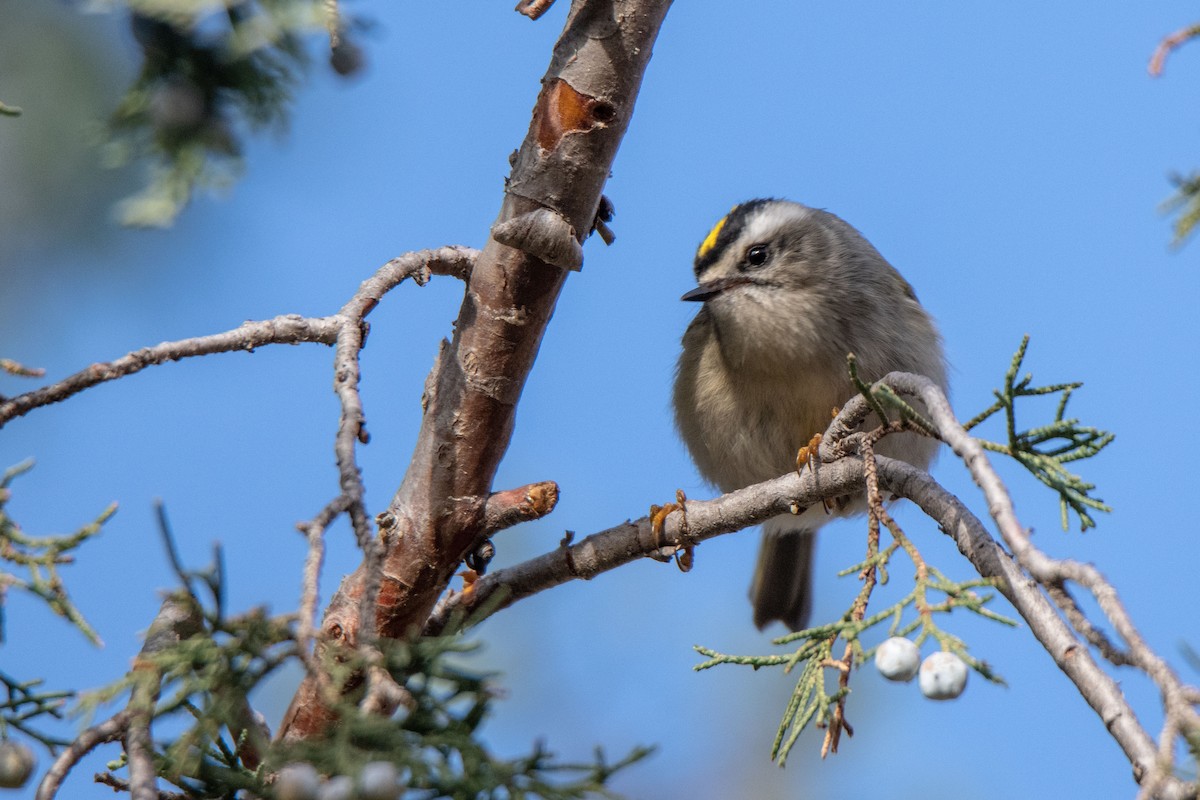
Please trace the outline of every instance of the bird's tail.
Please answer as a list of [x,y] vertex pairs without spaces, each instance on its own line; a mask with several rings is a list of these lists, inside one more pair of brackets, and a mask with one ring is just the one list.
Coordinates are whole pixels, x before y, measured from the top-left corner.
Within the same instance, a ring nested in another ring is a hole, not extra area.
[[780,620],[792,631],[802,630],[807,625],[811,609],[811,571],[815,540],[813,531],[797,526],[797,520],[791,516],[769,520],[765,523],[756,567],[750,591],[755,626],[761,629],[774,620]]

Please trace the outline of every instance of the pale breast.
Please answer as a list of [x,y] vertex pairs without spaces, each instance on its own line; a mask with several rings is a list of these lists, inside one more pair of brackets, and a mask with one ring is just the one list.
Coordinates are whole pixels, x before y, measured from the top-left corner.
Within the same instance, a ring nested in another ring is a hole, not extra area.
[[794,374],[748,375],[731,371],[723,361],[717,341],[700,317],[686,333],[675,390],[676,419],[680,432],[703,476],[725,492],[773,478],[795,468],[796,453],[817,433],[825,431],[832,417],[832,410],[853,392],[844,365],[810,365],[807,369],[797,368]]

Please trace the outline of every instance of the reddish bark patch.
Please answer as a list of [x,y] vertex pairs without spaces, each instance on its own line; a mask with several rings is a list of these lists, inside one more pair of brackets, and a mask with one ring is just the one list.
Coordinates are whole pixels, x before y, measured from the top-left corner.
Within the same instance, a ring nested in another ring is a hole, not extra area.
[[535,112],[535,123],[538,143],[541,149],[548,151],[555,149],[562,137],[569,133],[584,132],[611,122],[616,119],[616,108],[610,103],[578,92],[563,79],[559,78],[551,82],[541,94]]

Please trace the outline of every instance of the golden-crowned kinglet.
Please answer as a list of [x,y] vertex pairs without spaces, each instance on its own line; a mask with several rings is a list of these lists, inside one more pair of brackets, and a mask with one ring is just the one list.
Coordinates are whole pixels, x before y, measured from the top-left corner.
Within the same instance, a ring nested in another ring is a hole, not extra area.
[[[847,354],[856,354],[860,378],[871,382],[896,369],[921,374],[946,387],[945,366],[939,333],[908,283],[857,230],[833,214],[784,200],[758,199],[737,206],[714,226],[697,251],[694,267],[699,286],[681,298],[704,303],[684,335],[674,391],[675,418],[680,432],[702,476],[726,493],[794,470],[798,451],[831,423],[831,412],[856,394],[847,366]],[[794,515],[783,515],[767,520],[750,593],[757,627],[779,619],[793,631],[805,627],[809,615],[813,533],[833,514],[844,516],[865,509],[865,497],[836,504],[832,512],[819,504]],[[875,451],[925,468],[931,461],[938,442],[911,432],[884,437]]]

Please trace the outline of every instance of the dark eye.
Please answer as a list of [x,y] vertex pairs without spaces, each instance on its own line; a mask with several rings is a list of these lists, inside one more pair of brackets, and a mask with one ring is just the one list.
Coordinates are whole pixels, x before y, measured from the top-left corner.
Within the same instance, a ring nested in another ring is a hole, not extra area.
[[769,257],[769,251],[767,246],[762,244],[752,246],[747,252],[744,259],[747,266],[755,267],[759,267],[765,264]]

